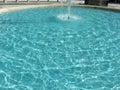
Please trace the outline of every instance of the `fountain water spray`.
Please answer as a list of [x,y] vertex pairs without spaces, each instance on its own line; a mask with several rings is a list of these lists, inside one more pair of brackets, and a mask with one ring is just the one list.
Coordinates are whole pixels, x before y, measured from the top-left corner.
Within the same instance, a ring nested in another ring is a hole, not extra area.
[[[56,17],[64,21],[69,21],[78,20],[79,18],[79,17],[75,15],[71,15],[71,0],[67,0],[67,14],[60,14]],[[63,3],[63,1],[65,0],[61,0],[62,7],[61,5],[62,8],[63,6],[64,1]]]
[[63,0],[61,0],[61,4],[63,5]]
[[70,19],[71,7],[71,0],[67,0],[68,6],[68,19]]

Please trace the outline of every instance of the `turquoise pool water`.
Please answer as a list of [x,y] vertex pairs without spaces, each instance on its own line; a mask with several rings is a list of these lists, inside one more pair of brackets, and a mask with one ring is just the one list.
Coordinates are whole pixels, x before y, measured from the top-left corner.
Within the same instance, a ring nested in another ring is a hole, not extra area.
[[72,8],[71,14],[75,17],[75,19],[65,20],[59,18],[59,15],[66,14],[66,8],[61,8],[57,7],[55,8],[41,8],[24,10],[12,12],[5,13],[0,15],[0,90],[120,90],[120,13],[116,12],[100,10],[95,9],[83,8],[78,8],[76,7]]

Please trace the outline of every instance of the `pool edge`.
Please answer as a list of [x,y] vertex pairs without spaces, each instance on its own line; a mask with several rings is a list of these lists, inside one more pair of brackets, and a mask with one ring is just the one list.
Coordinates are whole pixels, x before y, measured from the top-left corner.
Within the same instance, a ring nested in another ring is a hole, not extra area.
[[[61,6],[61,4],[59,3],[52,3],[54,4],[50,4],[36,5],[5,5],[1,6],[0,10],[0,14],[2,14],[8,12],[14,11],[27,9],[34,8],[39,8],[50,7],[54,7]],[[115,8],[102,6],[86,5],[73,5],[73,7],[77,7],[90,8],[100,9],[105,10],[113,11],[120,12],[120,9],[119,8]],[[65,5],[64,4],[64,6],[65,6]]]

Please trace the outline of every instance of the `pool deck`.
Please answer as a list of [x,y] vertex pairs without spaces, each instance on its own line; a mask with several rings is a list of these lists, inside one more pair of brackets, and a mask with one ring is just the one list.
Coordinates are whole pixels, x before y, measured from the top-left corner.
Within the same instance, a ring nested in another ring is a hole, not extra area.
[[[42,3],[40,4],[36,4],[30,5],[32,4],[28,5],[29,4],[25,5],[0,5],[0,13],[3,13],[13,11],[25,9],[34,8],[47,7],[61,6],[61,4],[59,3]],[[108,10],[116,11],[120,12],[120,4],[108,4],[108,6],[107,7],[103,6],[97,6],[91,5],[87,5],[79,4],[81,5],[77,4],[72,6],[82,7],[95,8],[103,9]]]
[[83,7],[95,8],[107,10],[116,11],[120,12],[120,4],[108,4],[108,6],[101,6],[89,5],[80,5]]

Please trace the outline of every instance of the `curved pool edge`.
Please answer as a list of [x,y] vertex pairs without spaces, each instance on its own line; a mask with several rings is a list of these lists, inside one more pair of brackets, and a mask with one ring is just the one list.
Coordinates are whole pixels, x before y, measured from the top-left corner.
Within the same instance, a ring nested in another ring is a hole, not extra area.
[[49,7],[53,7],[60,6],[60,4],[44,4],[42,5],[9,5],[11,6],[7,5],[5,6],[3,5],[1,9],[0,7],[0,14],[2,14],[8,12],[14,11],[27,9],[36,8],[40,8]]
[[[33,8],[39,8],[50,7],[54,7],[61,6],[61,4],[59,3],[52,3],[54,4],[50,4],[36,5],[5,5],[1,6],[0,10],[0,14],[13,11],[20,10],[28,9]],[[90,8],[98,9],[105,10],[113,11],[120,12],[120,5],[118,6],[112,5],[114,6],[110,6],[104,7],[106,6],[101,6],[87,5],[73,5],[73,7],[77,7]],[[63,6],[65,6],[64,4]]]

